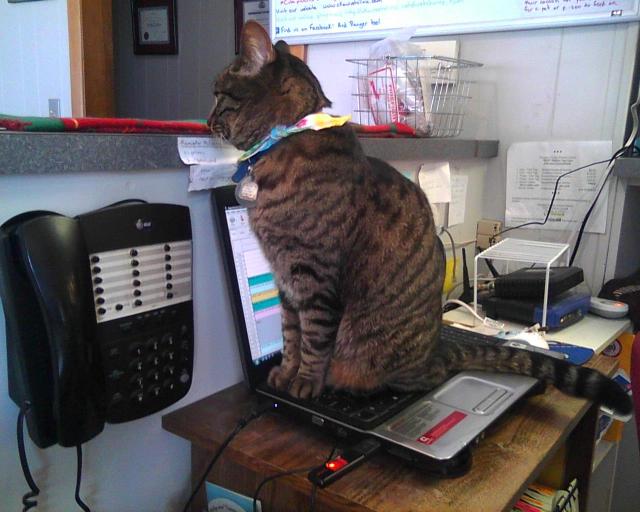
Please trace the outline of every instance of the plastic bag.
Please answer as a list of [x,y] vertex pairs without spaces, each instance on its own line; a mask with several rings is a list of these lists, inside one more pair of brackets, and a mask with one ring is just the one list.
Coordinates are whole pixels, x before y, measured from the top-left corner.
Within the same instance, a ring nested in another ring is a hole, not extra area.
[[415,28],[407,28],[399,31],[387,38],[372,45],[369,52],[369,61],[366,79],[366,88],[369,105],[375,124],[379,125],[399,122],[409,125],[421,134],[429,134],[431,130],[428,112],[424,105],[429,105],[431,88],[430,75],[425,59],[421,58],[422,49],[408,41],[415,32]]

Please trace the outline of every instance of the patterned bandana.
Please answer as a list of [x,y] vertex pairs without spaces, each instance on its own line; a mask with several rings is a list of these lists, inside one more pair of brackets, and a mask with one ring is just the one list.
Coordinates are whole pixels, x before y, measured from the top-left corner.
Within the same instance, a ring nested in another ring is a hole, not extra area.
[[342,126],[351,119],[351,115],[341,116],[334,116],[324,113],[315,113],[306,116],[291,126],[284,126],[280,125],[273,128],[269,134],[242,154],[238,160],[238,166],[237,170],[232,177],[232,181],[236,183],[240,182],[249,172],[250,167],[262,156],[278,142],[292,134],[307,130],[320,130],[333,127]]

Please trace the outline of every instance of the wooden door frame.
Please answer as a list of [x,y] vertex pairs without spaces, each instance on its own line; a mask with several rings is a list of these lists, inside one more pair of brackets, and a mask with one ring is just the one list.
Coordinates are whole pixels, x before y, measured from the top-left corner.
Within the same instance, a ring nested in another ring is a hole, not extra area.
[[72,114],[75,117],[93,116],[98,117],[115,117],[115,109],[112,0],[67,0]]

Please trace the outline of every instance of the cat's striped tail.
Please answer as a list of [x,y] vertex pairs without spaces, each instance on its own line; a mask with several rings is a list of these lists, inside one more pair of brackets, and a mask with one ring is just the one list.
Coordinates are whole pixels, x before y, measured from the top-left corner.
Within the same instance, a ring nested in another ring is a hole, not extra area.
[[616,382],[595,370],[574,364],[539,353],[512,347],[461,341],[442,342],[435,355],[449,371],[480,370],[525,375],[540,379],[553,385],[566,394],[581,397],[603,405],[622,415],[626,415],[632,412],[632,402],[630,397]]

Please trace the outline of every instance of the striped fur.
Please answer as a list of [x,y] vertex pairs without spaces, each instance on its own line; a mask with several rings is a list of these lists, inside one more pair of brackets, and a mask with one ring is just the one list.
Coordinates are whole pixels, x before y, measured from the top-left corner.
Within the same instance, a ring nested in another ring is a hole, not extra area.
[[[293,396],[304,398],[320,395],[325,385],[364,393],[383,387],[402,389],[426,389],[442,382],[454,371],[474,368],[529,374],[556,383],[562,390],[601,400],[610,381],[583,370],[567,369],[566,363],[553,362],[519,351],[461,346],[439,345],[444,259],[428,202],[422,191],[385,162],[365,156],[351,127],[345,126],[323,130],[301,132],[282,140],[257,162],[253,171],[259,190],[256,206],[249,211],[250,222],[272,267],[282,300],[283,362],[269,375],[269,383],[279,389],[288,389]],[[244,26],[240,56],[217,79],[214,87],[215,101],[209,122],[213,131],[241,149],[247,149],[277,125],[292,125],[304,116],[330,105],[318,82],[306,65],[288,53],[285,44],[273,46],[259,24],[250,22]]]

